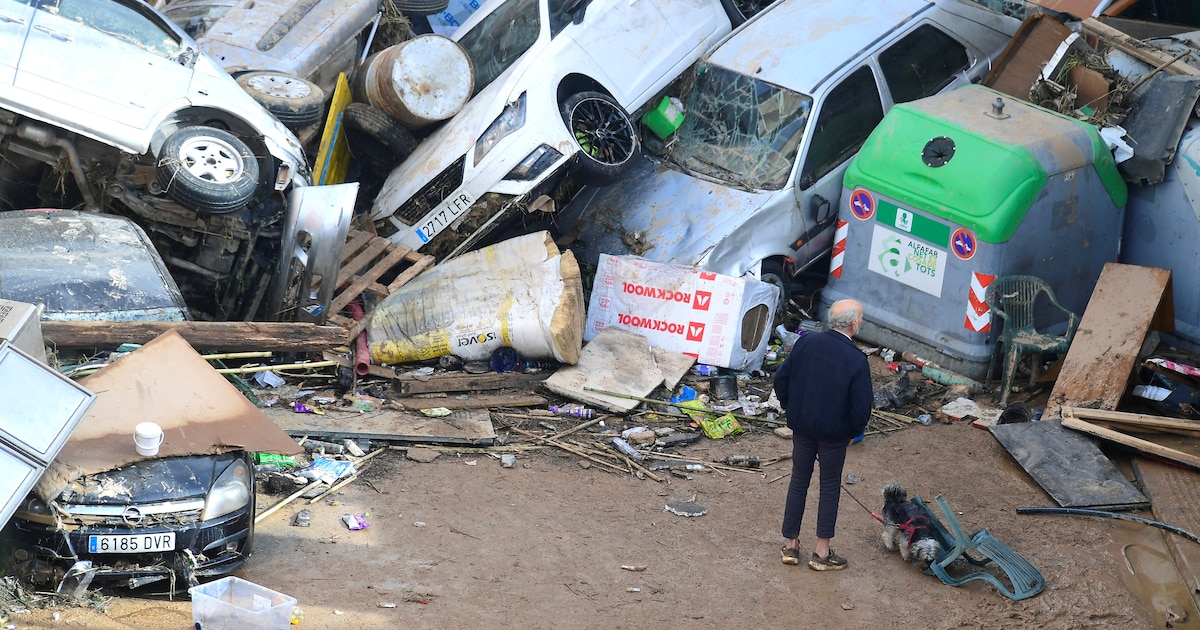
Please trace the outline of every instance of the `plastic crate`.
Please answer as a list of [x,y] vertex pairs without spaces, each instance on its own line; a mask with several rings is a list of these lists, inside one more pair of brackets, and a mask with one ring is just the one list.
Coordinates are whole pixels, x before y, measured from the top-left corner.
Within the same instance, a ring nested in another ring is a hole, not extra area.
[[297,602],[295,598],[233,576],[228,576],[215,581],[190,588],[194,623],[196,630],[284,630],[290,627],[293,609]]

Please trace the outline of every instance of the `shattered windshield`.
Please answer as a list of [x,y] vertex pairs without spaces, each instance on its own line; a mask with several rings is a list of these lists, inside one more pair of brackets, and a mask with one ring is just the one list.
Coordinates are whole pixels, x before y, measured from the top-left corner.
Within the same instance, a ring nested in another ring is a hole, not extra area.
[[686,98],[686,114],[668,158],[684,169],[702,174],[741,188],[777,190],[784,187],[790,174],[812,105],[811,97],[775,86],[718,66],[698,64],[695,73],[695,85]]
[[475,80],[473,96],[481,91],[520,58],[537,40],[540,30],[539,8],[538,0],[509,0],[500,6],[459,39],[458,43],[465,49],[472,62],[475,72]]

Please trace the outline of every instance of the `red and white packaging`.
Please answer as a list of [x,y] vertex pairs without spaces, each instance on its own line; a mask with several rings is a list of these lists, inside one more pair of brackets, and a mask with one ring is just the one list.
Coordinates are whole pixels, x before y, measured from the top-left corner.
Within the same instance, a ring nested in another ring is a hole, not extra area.
[[646,336],[651,346],[692,356],[700,363],[740,370],[758,369],[768,346],[779,290],[777,286],[752,278],[727,276],[688,267],[658,263],[634,256],[613,256],[601,254],[591,294],[583,339],[588,342],[607,327],[616,327]]

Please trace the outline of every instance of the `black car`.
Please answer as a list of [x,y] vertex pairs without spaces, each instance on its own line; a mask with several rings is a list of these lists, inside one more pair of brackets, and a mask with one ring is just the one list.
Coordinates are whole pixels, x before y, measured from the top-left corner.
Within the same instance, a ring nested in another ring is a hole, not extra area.
[[141,587],[157,583],[153,591],[181,592],[201,581],[225,575],[241,567],[251,552],[255,510],[254,472],[249,452],[236,451],[222,454],[151,459],[73,481],[49,505],[32,494],[20,505],[7,527],[17,573],[34,584],[59,589],[68,575],[83,584]]

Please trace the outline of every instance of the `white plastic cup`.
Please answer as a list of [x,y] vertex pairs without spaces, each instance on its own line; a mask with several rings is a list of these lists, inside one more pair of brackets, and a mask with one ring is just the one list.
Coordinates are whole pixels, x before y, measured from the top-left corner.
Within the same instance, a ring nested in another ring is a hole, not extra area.
[[153,456],[157,455],[159,448],[163,441],[165,436],[160,426],[153,422],[143,422],[136,425],[134,439],[135,447],[138,454],[144,456]]

